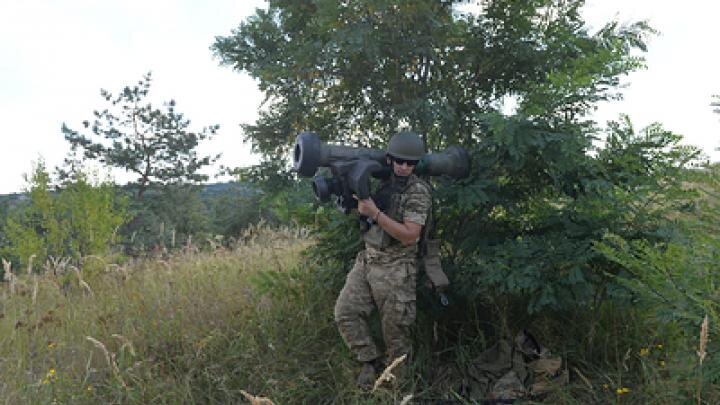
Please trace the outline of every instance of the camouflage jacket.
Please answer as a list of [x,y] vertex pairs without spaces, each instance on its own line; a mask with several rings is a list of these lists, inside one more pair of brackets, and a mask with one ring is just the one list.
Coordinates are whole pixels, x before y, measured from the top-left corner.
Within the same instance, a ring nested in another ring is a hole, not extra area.
[[[407,220],[424,226],[428,217],[432,204],[431,186],[427,182],[412,174],[407,179],[406,183],[401,190],[390,195],[389,205],[384,212],[390,218],[401,223]],[[409,246],[405,246],[386,232],[377,224],[373,224],[363,236],[366,248],[366,259],[375,263],[384,263],[411,262],[415,261],[418,250],[418,245],[417,241]],[[393,176],[389,181],[396,181],[399,179]]]

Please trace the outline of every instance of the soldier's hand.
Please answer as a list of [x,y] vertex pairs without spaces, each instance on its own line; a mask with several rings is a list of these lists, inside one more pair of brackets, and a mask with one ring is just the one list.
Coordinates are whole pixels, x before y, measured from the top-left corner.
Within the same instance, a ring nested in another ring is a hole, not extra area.
[[373,219],[379,210],[376,205],[372,198],[363,199],[359,199],[356,194],[352,197],[358,201],[358,211],[360,214]]

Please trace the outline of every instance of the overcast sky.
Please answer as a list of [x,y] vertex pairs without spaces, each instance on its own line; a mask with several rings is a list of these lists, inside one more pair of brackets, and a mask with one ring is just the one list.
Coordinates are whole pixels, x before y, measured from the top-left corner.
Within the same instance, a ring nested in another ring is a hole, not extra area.
[[[115,93],[123,87],[138,81],[148,70],[153,72],[152,100],[157,104],[171,98],[176,100],[178,110],[192,120],[192,129],[220,123],[220,133],[200,149],[204,153],[224,153],[220,163],[233,167],[253,164],[258,160],[249,153],[249,146],[242,143],[239,123],[254,122],[262,96],[251,79],[226,67],[220,67],[209,50],[215,36],[227,34],[264,2],[257,0],[152,0],[0,0],[0,135],[3,141],[0,150],[0,194],[22,191],[25,185],[22,175],[32,168],[31,162],[43,157],[50,169],[61,163],[69,148],[60,131],[63,122],[78,130],[83,120],[91,118],[93,110],[104,107],[98,91],[103,88]],[[616,118],[619,113],[628,113],[638,128],[659,120],[668,129],[684,135],[689,143],[700,146],[717,161],[720,156],[714,149],[720,145],[720,115],[711,113],[711,94],[720,94],[720,54],[717,49],[718,30],[714,28],[720,19],[720,2],[701,0],[588,0],[584,15],[592,26],[597,28],[614,17],[622,22],[646,19],[662,33],[651,40],[647,60],[650,69],[628,76],[624,101],[602,104],[595,117],[600,122]],[[128,177],[115,173],[116,180],[123,181]]]

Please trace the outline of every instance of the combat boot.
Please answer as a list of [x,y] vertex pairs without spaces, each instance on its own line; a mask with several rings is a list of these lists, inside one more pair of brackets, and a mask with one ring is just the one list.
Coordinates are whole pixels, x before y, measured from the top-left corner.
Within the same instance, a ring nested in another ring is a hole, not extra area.
[[368,390],[372,388],[375,383],[378,376],[378,372],[382,370],[382,365],[378,359],[368,362],[364,362],[362,367],[358,375],[357,380],[357,386],[364,390]]

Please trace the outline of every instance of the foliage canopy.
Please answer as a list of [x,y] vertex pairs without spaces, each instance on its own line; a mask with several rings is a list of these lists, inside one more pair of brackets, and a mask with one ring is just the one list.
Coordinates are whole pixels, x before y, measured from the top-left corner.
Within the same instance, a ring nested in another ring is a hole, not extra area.
[[[622,291],[606,274],[622,274],[622,268],[592,247],[608,231],[631,240],[668,238],[663,215],[670,209],[667,198],[683,191],[674,175],[698,156],[698,150],[679,145],[680,137],[654,124],[638,133],[626,117],[608,127],[604,146],[598,146],[599,129],[586,118],[598,101],[618,99],[620,77],[644,66],[644,59],[638,53],[645,50],[647,37],[655,32],[644,22],[621,25],[613,20],[592,34],[580,15],[583,0],[482,0],[478,13],[462,13],[457,6],[461,1],[366,0],[353,2],[269,0],[267,9],[258,11],[227,36],[217,38],[212,48],[223,63],[254,76],[267,96],[267,106],[256,123],[244,126],[255,150],[263,155],[266,174],[282,169],[277,157],[286,156],[297,132],[307,129],[318,133],[324,140],[359,146],[380,147],[398,129],[408,126],[423,134],[431,151],[457,142],[470,151],[474,163],[470,179],[457,183],[438,178],[436,191],[439,234],[445,241],[445,263],[464,298],[473,299],[509,294],[519,297],[531,312],[545,308],[570,309],[580,304],[593,305],[610,295],[620,299]],[[322,241],[317,251],[347,263],[359,245],[353,233],[339,231],[349,224],[319,211]],[[516,112],[506,115],[513,103]]]
[[271,159],[283,156],[298,130],[311,129],[327,140],[378,147],[401,125],[408,125],[425,135],[431,150],[449,143],[471,144],[482,140],[483,113],[499,111],[506,96],[517,97],[519,114],[546,118],[553,122],[571,122],[589,110],[594,102],[617,97],[615,89],[620,76],[642,66],[642,58],[630,55],[632,49],[645,47],[644,38],[653,31],[643,22],[621,26],[613,21],[593,35],[589,33],[578,13],[583,1],[542,0],[523,2],[504,0],[483,1],[480,14],[462,14],[453,6],[460,1],[413,1],[366,0],[352,2],[314,1],[269,1],[268,10],[259,10],[228,36],[216,38],[213,48],[222,62],[257,79],[270,104],[255,124],[246,126],[246,131],[256,150]]

